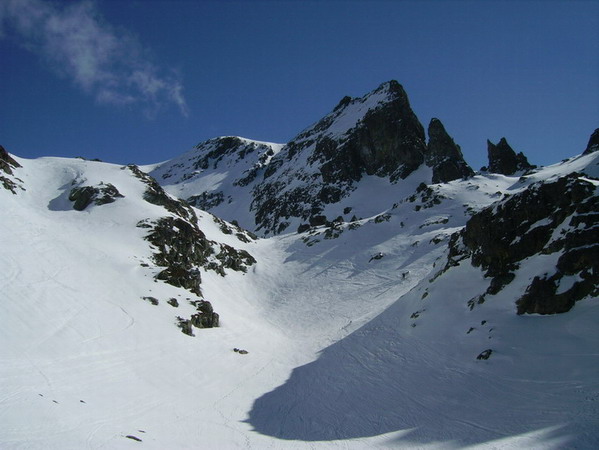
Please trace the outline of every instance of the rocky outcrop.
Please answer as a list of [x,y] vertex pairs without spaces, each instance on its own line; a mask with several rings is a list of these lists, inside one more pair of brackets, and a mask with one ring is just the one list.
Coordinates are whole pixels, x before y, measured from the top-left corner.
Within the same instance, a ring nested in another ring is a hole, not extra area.
[[9,175],[13,175],[12,169],[15,169],[21,167],[21,165],[15,161],[5,149],[4,147],[0,145],[0,171],[2,171]]
[[[221,244],[207,239],[204,233],[200,230],[196,213],[186,202],[174,198],[167,194],[154,178],[140,170],[136,165],[125,166],[147,186],[143,198],[148,202],[164,208],[172,214],[153,221],[145,220],[139,222],[137,227],[150,229],[145,238],[151,243],[154,249],[153,259],[155,264],[162,269],[156,274],[155,278],[177,287],[184,288],[201,297],[201,274],[200,269],[212,270],[225,277],[225,269],[243,272],[247,271],[247,267],[253,265],[256,261],[247,251],[236,249],[226,244]],[[250,239],[238,228],[238,239]]]
[[96,205],[102,205],[114,202],[118,198],[122,198],[123,196],[113,184],[101,184],[97,186],[85,186],[73,188],[69,194],[69,200],[73,202],[73,208],[78,211],[83,211],[90,205],[93,203]]
[[472,216],[463,231],[451,239],[449,265],[455,265],[460,259],[471,258],[472,264],[483,269],[491,281],[486,293],[470,301],[470,305],[485,303],[485,296],[497,294],[515,278],[515,273],[527,258],[557,254],[557,265],[550,271],[533,278],[525,293],[516,301],[518,314],[530,313],[547,314],[561,313],[570,310],[577,301],[589,296],[599,296],[599,244],[597,240],[597,229],[599,225],[599,198],[597,194],[597,185],[576,172],[555,181],[535,183],[522,192],[506,198]]
[[[384,177],[388,176],[394,179],[405,178],[424,162],[425,144],[424,129],[411,108],[406,92],[398,82],[391,81],[382,85],[372,93],[361,99],[343,99],[333,113],[341,118],[348,109],[357,104],[364,103],[368,98],[385,93],[385,101],[373,108],[369,109],[357,123],[355,127],[351,129],[340,139],[329,138],[325,135],[318,136],[314,152],[310,159],[322,163],[321,172],[324,181],[358,181],[363,173]],[[327,115],[314,129],[324,128],[332,118]]]
[[17,192],[17,188],[24,190],[22,186],[22,180],[19,179],[13,176],[13,170],[22,166],[13,159],[7,151],[0,144],[0,173],[4,172],[7,176],[0,175],[0,186],[5,187],[3,188],[10,191],[14,194],[18,193]]
[[219,326],[219,314],[214,311],[212,306],[209,301],[202,300],[194,303],[198,312],[191,316],[191,324],[198,328],[213,328]]
[[443,125],[439,119],[433,118],[429,124],[428,131],[429,141],[427,147],[426,162],[433,170],[432,183],[442,183],[473,176],[474,172],[464,159],[460,148],[448,134]]
[[186,220],[190,220],[197,224],[197,218],[194,211],[192,209],[187,203],[168,195],[153,177],[142,171],[135,165],[129,165],[122,168],[124,169],[128,169],[147,186],[143,197],[148,203],[163,207],[170,212]]
[[199,268],[206,265],[209,257],[213,252],[212,246],[201,230],[195,225],[179,217],[163,217],[155,222],[146,238],[153,246],[155,251],[153,259],[156,265],[164,268],[156,275],[156,279],[164,281],[169,284],[186,289],[200,296],[201,292],[200,286],[201,278]]
[[177,324],[183,333],[190,336],[196,336],[193,332],[193,327],[200,328],[213,328],[219,326],[219,314],[214,311],[210,302],[205,300],[200,300],[190,302],[196,307],[197,313],[191,315],[191,319],[185,319],[179,316],[177,318],[178,323]]
[[[257,230],[263,230],[264,234],[283,232],[289,225],[289,218],[298,218],[305,222],[321,214],[326,205],[337,204],[353,190],[364,175],[387,177],[394,182],[407,177],[424,162],[426,150],[424,130],[410,106],[407,95],[401,85],[394,80],[381,85],[378,89],[360,98],[344,97],[331,113],[293,139],[272,160],[264,173],[264,181],[254,187],[251,209],[255,213]],[[342,207],[335,215],[340,215]]]
[[597,128],[593,133],[590,138],[587,146],[584,152],[583,153],[584,155],[599,151],[599,128]]
[[529,163],[525,155],[521,152],[517,154],[510,146],[504,136],[496,145],[487,140],[489,165],[488,168],[489,172],[506,175],[512,175],[520,171],[527,171],[536,167]]

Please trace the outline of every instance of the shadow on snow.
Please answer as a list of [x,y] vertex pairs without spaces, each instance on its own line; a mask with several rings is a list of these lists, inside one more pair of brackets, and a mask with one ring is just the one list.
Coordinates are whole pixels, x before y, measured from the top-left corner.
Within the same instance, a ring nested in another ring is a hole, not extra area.
[[395,446],[439,443],[459,447],[537,432],[533,442],[538,445],[540,440],[548,444],[586,447],[592,442],[599,442],[599,400],[595,391],[593,404],[577,383],[526,379],[526,368],[501,360],[477,361],[474,354],[470,360],[442,342],[430,344],[411,336],[409,331],[400,332],[397,317],[407,317],[401,314],[402,302],[397,302],[374,320],[352,334],[324,350],[315,361],[295,369],[286,383],[256,400],[247,421],[258,433],[286,440],[323,441],[370,437],[400,431],[404,433],[389,438]]

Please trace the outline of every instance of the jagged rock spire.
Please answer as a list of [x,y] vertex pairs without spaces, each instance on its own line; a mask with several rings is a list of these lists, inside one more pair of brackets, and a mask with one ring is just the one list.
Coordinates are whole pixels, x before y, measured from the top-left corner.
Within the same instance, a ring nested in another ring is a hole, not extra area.
[[590,138],[586,149],[583,153],[584,155],[599,151],[599,128],[597,128],[593,133]]
[[465,161],[460,148],[448,134],[440,120],[436,118],[432,118],[429,124],[428,131],[429,140],[427,148],[426,161],[427,165],[433,168],[433,172],[432,183],[442,183],[454,180],[473,176],[474,172]]
[[488,168],[489,172],[507,175],[512,175],[519,171],[524,171],[532,169],[535,167],[529,163],[525,155],[521,152],[517,154],[516,153],[507,142],[507,140],[503,136],[497,145],[496,145],[487,140],[489,164]]
[[323,180],[332,182],[347,181],[358,181],[364,173],[369,175],[388,176],[395,180],[399,178],[405,178],[424,162],[424,154],[426,150],[424,128],[411,108],[406,92],[397,81],[393,80],[382,84],[375,90],[361,98],[344,97],[332,112],[311,128],[303,132],[288,144],[289,154],[294,155],[307,140],[317,142],[309,162],[319,162],[322,166]]

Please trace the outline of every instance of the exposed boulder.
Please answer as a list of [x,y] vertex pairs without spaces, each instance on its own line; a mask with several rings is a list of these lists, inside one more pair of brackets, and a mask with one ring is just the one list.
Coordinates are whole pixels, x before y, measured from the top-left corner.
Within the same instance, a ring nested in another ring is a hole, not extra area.
[[465,161],[460,148],[448,134],[443,125],[439,119],[433,118],[430,123],[428,129],[429,140],[427,148],[426,158],[426,162],[433,170],[432,183],[442,183],[473,176],[474,172]]
[[493,352],[493,350],[491,349],[486,349],[477,356],[477,360],[485,360],[489,359],[489,358]]
[[584,155],[599,151],[599,128],[597,128],[593,133],[590,138],[587,146],[585,151],[583,153]]
[[212,305],[209,301],[202,300],[195,303],[196,308],[198,312],[191,316],[191,324],[198,328],[211,328],[219,326],[219,317],[218,313],[214,312]]
[[496,146],[487,139],[489,165],[488,168],[489,172],[507,175],[512,175],[519,171],[527,171],[536,167],[529,163],[525,155],[521,152],[517,154],[508,143],[506,139],[503,136]]
[[101,184],[97,186],[85,186],[73,188],[69,194],[69,200],[73,202],[73,208],[78,211],[84,211],[90,204],[101,205],[114,202],[118,198],[123,198],[123,196],[113,184]]

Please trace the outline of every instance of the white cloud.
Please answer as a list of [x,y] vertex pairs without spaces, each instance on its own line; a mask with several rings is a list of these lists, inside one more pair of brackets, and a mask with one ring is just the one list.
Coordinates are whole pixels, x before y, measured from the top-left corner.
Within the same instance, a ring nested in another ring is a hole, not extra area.
[[72,2],[67,4],[56,4],[41,0],[0,0],[0,39],[14,34],[25,48],[40,55],[56,73],[67,77],[87,93],[94,96],[99,103],[119,105],[130,104],[140,105],[146,114],[152,116],[162,107],[168,104],[175,104],[185,117],[188,112],[181,82],[175,71],[162,71],[150,61],[137,39],[125,31],[116,29],[104,21],[93,2],[89,1]]

